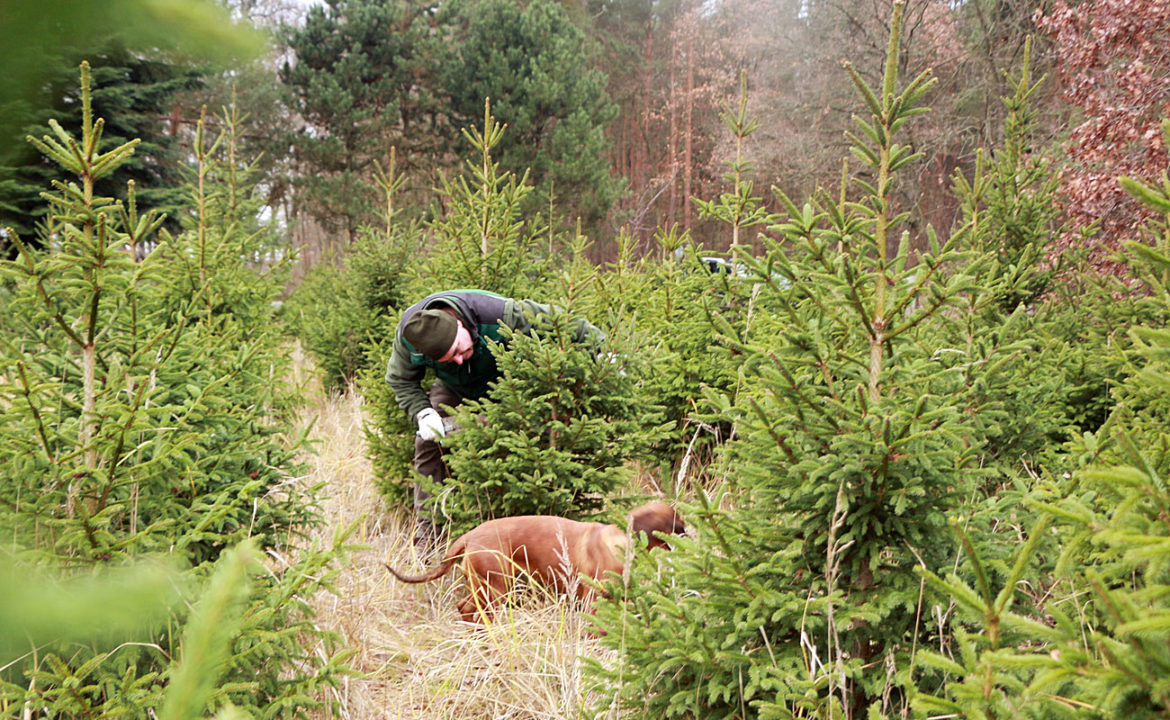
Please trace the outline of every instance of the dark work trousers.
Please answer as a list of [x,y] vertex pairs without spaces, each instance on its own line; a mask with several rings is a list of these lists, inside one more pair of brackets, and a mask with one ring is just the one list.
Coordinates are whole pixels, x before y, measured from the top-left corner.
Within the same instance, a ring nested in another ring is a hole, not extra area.
[[[442,447],[434,440],[424,440],[416,434],[415,444],[414,467],[418,473],[429,478],[436,484],[442,483],[449,475],[449,471],[444,461]],[[440,381],[436,381],[432,384],[429,394],[430,405],[443,417],[448,417],[449,413],[442,406],[457,406],[463,399],[451,390]],[[432,524],[434,520],[423,508],[424,501],[431,497],[429,493],[425,492],[419,482],[413,485],[414,497],[414,509],[420,526]]]

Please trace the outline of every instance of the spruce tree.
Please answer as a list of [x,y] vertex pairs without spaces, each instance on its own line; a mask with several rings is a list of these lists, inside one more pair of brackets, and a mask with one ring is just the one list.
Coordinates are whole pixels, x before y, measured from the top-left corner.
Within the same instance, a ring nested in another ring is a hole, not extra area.
[[452,536],[493,517],[529,514],[555,515],[580,519],[596,518],[628,478],[627,462],[638,455],[661,430],[660,409],[638,396],[633,369],[618,360],[609,360],[609,349],[582,340],[568,308],[534,329],[533,335],[514,335],[505,346],[497,346],[497,361],[502,374],[485,400],[462,403],[453,414],[460,429],[445,440],[453,481],[427,489],[436,494],[435,507],[450,519]]
[[[93,83],[91,103],[96,114],[106,119],[100,150],[112,149],[132,139],[140,140],[136,152],[114,172],[95,181],[95,191],[99,196],[126,199],[128,180],[133,180],[138,189],[136,201],[143,210],[156,209],[169,215],[168,228],[176,230],[175,210],[182,204],[182,164],[176,129],[162,119],[170,114],[176,95],[199,85],[201,70],[165,59],[140,55],[118,46],[90,55]],[[36,226],[45,218],[46,208],[39,194],[50,189],[52,180],[64,178],[64,174],[27,143],[15,143],[0,150],[0,195],[5,198],[0,210],[0,224],[11,227],[29,242],[40,243]],[[76,60],[58,59],[43,92],[34,100],[21,102],[18,122],[24,133],[38,137],[48,132],[50,119],[75,135],[80,133],[77,116]]]
[[[1071,531],[1056,570],[1073,573],[1079,587],[1088,591],[1092,604],[1082,628],[1065,619],[1066,640],[1061,649],[1060,669],[1081,679],[1079,697],[1107,716],[1161,717],[1170,712],[1170,510],[1170,491],[1165,479],[1170,467],[1170,424],[1166,410],[1170,407],[1170,336],[1165,323],[1170,314],[1170,177],[1165,170],[1155,182],[1120,177],[1121,187],[1150,211],[1154,219],[1145,224],[1143,241],[1131,241],[1124,246],[1130,263],[1149,292],[1147,301],[1160,311],[1154,321],[1129,331],[1135,346],[1126,354],[1135,371],[1119,391],[1120,399],[1111,420],[1113,427],[1103,461],[1080,472],[1065,497],[1044,507]],[[1170,120],[1162,120],[1163,142],[1170,142]],[[1041,676],[1037,684],[1051,679]]]
[[[1164,329],[1170,298],[1170,221],[1156,220],[1147,225],[1147,243],[1132,242],[1125,247],[1134,273],[1147,290],[1141,301],[1161,310],[1155,321],[1129,330],[1134,346],[1124,351],[1133,374],[1119,385],[1117,405],[1105,427],[1068,444],[1080,467],[1038,484],[1023,500],[1035,518],[1006,574],[988,556],[989,540],[954,526],[971,572],[924,573],[930,584],[951,598],[958,610],[952,623],[956,652],[923,651],[920,673],[939,683],[914,695],[913,707],[928,714],[959,712],[976,718],[1055,717],[1161,717],[1170,709],[1170,688],[1165,679],[1170,671],[1170,605],[1166,601],[1170,587],[1169,496],[1165,479],[1170,428],[1166,422],[1170,383],[1170,334]],[[1170,220],[1170,180],[1165,173],[1157,184],[1121,177],[1121,186],[1158,216]],[[1170,120],[1162,128],[1170,141]]]
[[893,188],[899,173],[920,156],[895,140],[910,119],[927,111],[920,104],[933,83],[926,72],[898,89],[898,55],[903,5],[896,2],[881,86],[872,89],[847,66],[867,110],[850,139],[863,172],[844,176],[837,194],[823,193],[801,206],[778,194],[788,216],[758,238],[766,250],[759,258],[740,247],[739,258],[778,314],[764,314],[746,339],[713,313],[723,344],[745,355],[745,385],[736,398],[711,394],[716,407],[735,421],[738,438],[726,450],[727,497],[700,497],[687,514],[699,535],[653,563],[635,562],[628,586],[614,589],[615,604],[597,613],[606,644],[623,649],[623,661],[603,674],[618,686],[619,705],[640,717],[870,717],[903,710],[923,585],[914,568],[938,569],[949,561],[946,518],[979,479],[970,388],[998,369],[1019,347],[963,342],[968,297],[986,292],[971,281],[991,259],[966,249],[970,225],[942,239],[929,228],[927,249],[912,255],[904,225],[910,216],[892,206]]
[[779,220],[766,209],[748,177],[753,165],[745,155],[745,144],[759,125],[747,115],[746,75],[742,75],[740,100],[734,108],[726,107],[720,115],[738,150],[723,177],[731,186],[714,201],[695,200],[700,218],[714,220],[725,233],[732,251],[728,258],[712,253],[693,243],[688,233],[659,231],[655,238],[662,251],[662,262],[649,269],[656,277],[642,297],[630,299],[645,324],[659,329],[655,350],[656,366],[647,381],[648,394],[667,406],[668,418],[674,421],[679,434],[671,445],[676,466],[696,459],[708,460],[715,447],[731,437],[732,426],[727,417],[711,411],[703,399],[705,393],[715,392],[735,397],[743,384],[742,364],[745,356],[734,348],[713,346],[714,334],[711,318],[720,317],[723,332],[733,332],[737,342],[746,342],[752,331],[753,321],[780,311],[760,296],[761,285],[749,275],[739,257],[742,243],[751,242],[748,233]]
[[573,25],[565,8],[548,0],[520,4],[507,0],[460,0],[445,7],[457,39],[443,73],[455,120],[464,126],[477,121],[485,100],[491,100],[495,117],[509,129],[494,153],[504,169],[516,174],[527,171],[536,190],[524,208],[527,213],[540,212],[552,196],[569,218],[580,218],[587,230],[597,224],[621,193],[621,182],[609,174],[607,126],[616,117],[616,106],[609,100],[606,75],[594,66],[592,41]]
[[[404,499],[410,484],[414,421],[404,416],[385,380],[385,369],[391,350],[399,313],[420,298],[441,289],[470,288],[485,290],[516,298],[542,297],[551,250],[556,243],[551,241],[541,220],[522,214],[521,203],[533,191],[525,175],[519,177],[501,168],[492,153],[506,131],[491,114],[489,103],[483,103],[483,127],[463,131],[471,150],[462,175],[443,179],[438,206],[443,210],[425,226],[424,233],[397,223],[382,252],[396,255],[413,252],[413,262],[402,261],[393,284],[401,305],[387,309],[378,322],[384,330],[380,337],[370,337],[367,355],[368,370],[360,375],[360,386],[369,404],[372,420],[366,431],[377,480],[385,496],[392,501]],[[386,176],[387,218],[393,217],[392,178]],[[352,274],[345,273],[346,282],[353,283]]]
[[[300,282],[284,306],[283,313],[292,329],[315,359],[327,391],[344,391],[364,371],[374,366],[384,373],[384,360],[379,354],[384,344],[387,349],[393,340],[396,315],[414,300],[410,286],[412,260],[418,257],[427,235],[417,220],[404,219],[399,195],[405,179],[396,169],[396,150],[391,148],[391,164],[386,172],[375,163],[377,178],[385,199],[379,212],[384,223],[363,227],[355,245],[338,264],[327,262],[316,264]],[[378,394],[376,384],[365,388],[368,393]]]
[[[279,276],[259,277],[239,263],[256,236],[239,222],[249,214],[239,180],[235,219],[219,224],[200,214],[195,229],[139,262],[135,248],[158,237],[163,219],[155,212],[140,213],[132,186],[127,204],[96,194],[97,182],[111,175],[137,148],[136,140],[102,153],[98,148],[104,122],[93,117],[87,65],[83,68],[81,138],[75,138],[54,122],[53,135],[33,140],[39,149],[78,179],[73,183],[56,182],[48,223],[62,240],[60,246],[39,251],[16,239],[22,255],[3,267],[25,309],[7,320],[4,353],[15,371],[6,378],[5,392],[21,400],[6,404],[5,461],[15,481],[7,490],[20,518],[41,517],[41,527],[52,527],[54,553],[98,559],[114,551],[142,550],[179,541],[196,563],[216,556],[231,535],[308,521],[308,509],[295,503],[266,505],[258,516],[252,505],[205,504],[230,486],[242,497],[258,497],[291,470],[294,449],[279,441],[280,427],[257,421],[256,407],[274,414],[289,402],[268,375],[279,367],[269,301],[279,290]],[[194,189],[198,207],[208,210],[210,184]],[[20,491],[26,481],[53,489],[49,492]],[[161,509],[144,499],[167,500]],[[226,206],[216,217],[231,218]]]
[[440,189],[441,214],[429,223],[431,234],[426,243],[426,261],[412,266],[420,297],[443,288],[473,288],[495,292],[510,297],[539,297],[556,243],[549,244],[549,231],[539,214],[526,210],[527,201],[534,191],[527,171],[519,174],[505,169],[496,156],[509,130],[494,117],[490,100],[480,104],[482,125],[463,131],[472,151],[465,162],[464,173],[452,179],[444,179]]
[[[181,238],[169,239],[156,212],[139,213],[132,187],[124,204],[97,194],[94,187],[136,151],[136,140],[101,151],[102,119],[93,117],[89,68],[82,64],[79,137],[51,122],[52,134],[31,141],[75,180],[55,182],[46,222],[57,241],[45,248],[32,247],[13,234],[20,256],[0,265],[13,297],[0,333],[0,357],[8,371],[0,380],[0,465],[7,481],[0,487],[0,522],[10,540],[4,552],[51,573],[100,576],[104,569],[162,555],[186,570],[177,584],[197,589],[217,562],[234,565],[230,548],[246,540],[266,549],[281,546],[316,521],[312,500],[288,480],[296,473],[305,438],[289,435],[289,394],[268,300],[280,289],[279,279],[244,265],[264,232],[254,227],[255,207],[239,167],[229,170],[231,138],[217,144],[229,149],[227,162],[199,140],[199,181],[192,189],[195,223]],[[219,632],[214,669],[195,659],[190,672],[213,671],[224,682],[191,704],[179,699],[185,713],[201,713],[205,701],[261,709],[310,707],[345,666],[330,635],[310,625],[307,599],[328,582],[337,549],[312,549],[287,567],[256,574],[235,622],[216,629],[196,617],[192,633]],[[177,604],[167,625],[144,628],[138,641],[119,646],[50,644],[10,665],[0,681],[0,706],[34,708],[60,716],[138,715],[161,705],[167,681],[184,676],[168,660],[179,655],[179,637],[169,631],[186,620],[186,604]],[[140,261],[135,247],[159,239],[163,246]],[[213,587],[209,604],[223,601]]]
[[967,244],[976,251],[990,254],[992,261],[977,269],[974,280],[984,291],[966,296],[964,348],[1003,346],[1021,342],[1026,349],[1011,360],[1010,370],[972,385],[972,397],[980,411],[973,419],[983,443],[984,466],[997,471],[988,490],[1009,485],[1005,478],[1018,473],[1021,460],[1055,469],[1059,445],[1081,421],[1069,411],[1077,404],[1068,398],[1081,384],[1072,375],[1077,353],[1093,352],[1059,336],[1059,317],[1068,310],[1061,303],[1043,302],[1042,297],[1050,288],[1056,271],[1044,264],[1048,248],[1067,230],[1060,222],[1055,192],[1057,173],[1050,163],[1031,152],[1037,130],[1032,99],[1045,78],[1033,79],[1029,43],[1020,67],[1004,77],[1012,93],[1004,98],[1005,114],[1002,145],[989,151],[977,150],[974,172],[970,178],[956,170],[952,188],[961,201],[962,222],[971,230]]

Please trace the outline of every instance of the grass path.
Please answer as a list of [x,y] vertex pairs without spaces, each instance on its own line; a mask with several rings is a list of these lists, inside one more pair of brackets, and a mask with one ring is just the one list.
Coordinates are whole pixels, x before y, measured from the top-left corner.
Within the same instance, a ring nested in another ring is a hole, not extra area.
[[582,671],[581,657],[607,654],[585,630],[582,618],[560,601],[531,602],[485,629],[460,622],[454,608],[458,574],[426,585],[412,586],[397,582],[383,567],[383,562],[415,572],[436,559],[419,557],[414,548],[409,517],[402,510],[387,510],[373,483],[371,466],[365,452],[362,399],[357,393],[328,397],[319,394],[306,410],[305,423],[314,419],[318,453],[313,459],[307,483],[325,482],[322,503],[326,521],[316,534],[321,542],[328,542],[337,528],[359,523],[351,542],[363,547],[346,558],[338,583],[339,595],[323,595],[316,600],[319,623],[338,632],[358,653],[354,661],[363,676],[349,679],[340,691],[344,717],[356,720],[391,719],[430,719],[579,718],[584,705],[592,705],[597,699]]

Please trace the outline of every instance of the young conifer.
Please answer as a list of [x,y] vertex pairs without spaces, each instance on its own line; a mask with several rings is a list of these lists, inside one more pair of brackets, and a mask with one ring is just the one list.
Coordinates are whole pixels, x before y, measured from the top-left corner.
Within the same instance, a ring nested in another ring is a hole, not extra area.
[[733,108],[725,107],[720,116],[735,141],[736,152],[724,176],[731,188],[714,201],[694,200],[701,219],[715,220],[727,229],[731,250],[729,259],[704,251],[676,228],[656,233],[655,239],[662,251],[662,262],[645,270],[653,277],[643,297],[630,300],[647,326],[658,329],[654,371],[647,375],[647,393],[666,407],[668,419],[674,421],[677,433],[663,450],[680,480],[695,459],[708,463],[714,449],[732,436],[732,425],[726,416],[711,412],[702,397],[709,391],[736,397],[743,384],[742,363],[744,355],[731,347],[715,346],[711,317],[718,316],[724,324],[722,331],[733,331],[736,342],[746,342],[752,331],[753,321],[779,310],[759,301],[760,284],[752,279],[739,259],[744,243],[750,244],[749,230],[776,222],[779,217],[767,211],[747,176],[753,165],[744,153],[746,141],[759,125],[747,115],[746,75],[741,75],[739,103]]
[[[1167,422],[1170,340],[1163,321],[1130,330],[1134,346],[1124,352],[1135,371],[1118,389],[1118,405],[1101,433],[1088,433],[1071,447],[1087,464],[1059,481],[1038,486],[1024,499],[1028,508],[1040,514],[1004,573],[1002,562],[988,556],[993,544],[953,523],[970,571],[947,573],[945,579],[925,571],[926,580],[953,601],[958,611],[953,622],[954,651],[920,653],[917,674],[937,681],[932,687],[921,681],[912,706],[931,715],[958,712],[975,718],[1056,717],[1156,717],[1170,707],[1167,677],[1170,672],[1170,606],[1168,602],[1170,555],[1165,447],[1170,440]],[[1160,184],[1121,178],[1121,186],[1166,220],[1151,222],[1149,244],[1133,242],[1127,246],[1134,272],[1149,289],[1142,302],[1160,308],[1163,319],[1170,308],[1170,182],[1164,174]],[[1163,128],[1170,141],[1170,120]]]
[[[934,82],[924,73],[899,90],[897,70],[903,3],[895,7],[881,88],[871,88],[847,66],[868,111],[850,139],[863,172],[844,176],[838,196],[822,194],[800,207],[779,193],[788,217],[760,238],[766,252],[755,258],[743,247],[739,258],[776,314],[766,314],[746,339],[713,312],[722,342],[745,356],[745,386],[736,398],[712,396],[717,408],[735,420],[738,438],[727,450],[727,497],[705,498],[688,515],[698,530],[698,541],[679,541],[679,551],[657,558],[662,577],[638,562],[619,603],[598,613],[607,643],[621,643],[625,660],[606,676],[619,685],[620,704],[639,717],[862,717],[902,711],[923,589],[914,567],[938,568],[948,561],[946,516],[972,488],[979,440],[970,426],[968,372],[992,372],[1012,348],[965,346],[960,323],[965,297],[983,292],[971,280],[987,258],[964,248],[971,230],[965,225],[944,239],[928,228],[925,249],[913,253],[904,226],[910,215],[893,207],[892,183],[919,156],[896,139],[908,121],[928,110],[919,104]],[[961,363],[949,356],[968,354]]]
[[466,161],[466,173],[454,179],[443,179],[441,191],[441,213],[431,228],[432,234],[427,244],[427,262],[414,265],[421,296],[441,289],[472,288],[491,291],[510,297],[529,297],[536,295],[549,259],[540,252],[545,233],[538,220],[522,215],[524,200],[533,190],[526,173],[519,177],[502,169],[492,154],[506,132],[506,127],[497,122],[491,114],[490,99],[485,102],[483,127],[462,131],[475,153]]
[[[20,257],[0,264],[14,295],[0,334],[0,384],[0,463],[7,481],[0,485],[0,524],[23,559],[54,573],[100,576],[106,567],[134,563],[150,552],[171,556],[195,589],[221,554],[247,537],[265,549],[284,543],[316,518],[313,504],[289,481],[304,439],[285,437],[289,388],[279,370],[282,361],[272,329],[250,324],[271,315],[269,277],[240,270],[257,233],[249,228],[242,184],[202,182],[195,194],[196,226],[171,248],[155,214],[138,215],[131,191],[126,206],[96,195],[93,183],[131,155],[134,142],[101,150],[102,121],[91,116],[88,68],[82,64],[81,138],[54,126],[54,134],[33,143],[78,179],[48,192],[50,232],[39,249],[17,240]],[[225,678],[212,692],[215,706],[229,702],[256,710],[309,707],[345,665],[330,636],[310,625],[307,599],[328,581],[336,549],[309,550],[296,562],[257,577],[240,624],[218,642],[221,662],[191,665],[191,671]],[[169,624],[144,628],[139,641],[108,648],[101,638],[87,644],[45,642],[9,665],[0,682],[0,707],[65,717],[137,716],[160,706],[180,639],[171,631],[184,621],[185,606],[179,603]],[[200,700],[175,712],[203,714]],[[192,633],[207,630],[206,618],[195,622]],[[162,245],[144,256],[138,251],[158,241]]]
[[496,356],[502,375],[486,399],[461,405],[454,414],[460,429],[444,443],[451,449],[447,457],[455,481],[431,489],[441,510],[453,520],[453,534],[487,518],[526,514],[547,514],[578,518],[595,517],[629,476],[628,461],[640,455],[663,432],[660,409],[639,393],[639,367],[622,352],[629,345],[617,327],[603,345],[586,336],[572,313],[572,297],[565,297],[567,308],[539,321],[531,335],[514,334]]
[[[491,291],[513,298],[558,303],[549,259],[561,252],[562,237],[540,218],[526,217],[521,209],[532,190],[526,179],[501,170],[492,153],[507,130],[492,117],[489,103],[485,103],[483,127],[463,131],[475,153],[467,161],[465,175],[442,182],[441,213],[430,225],[423,258],[406,263],[405,304],[442,289],[469,288]],[[537,419],[533,427],[502,420],[502,413],[520,412],[526,403],[534,403],[532,413],[539,418],[540,394],[562,382],[577,388],[564,403],[568,415],[580,414],[574,404],[590,396],[590,391],[579,387],[593,376],[579,373],[581,362],[594,362],[600,347],[591,350],[571,348],[564,358],[546,360],[549,364],[524,370],[532,377],[502,382],[514,396],[507,409],[491,410],[493,430],[470,426],[449,440],[453,448],[451,466],[460,482],[434,489],[448,492],[446,513],[460,526],[475,519],[520,512],[551,512],[562,508],[576,513],[602,505],[595,493],[616,483],[616,472],[603,452],[596,461],[607,479],[555,477],[533,455],[544,443]],[[401,497],[404,460],[414,425],[406,420],[382,378],[394,331],[389,330],[371,353],[373,367],[362,382],[374,419],[368,434],[377,470],[388,497]],[[521,352],[559,355],[561,351],[552,349],[567,340],[559,332],[576,333],[577,327],[557,327],[547,333],[551,345],[527,346],[534,339],[514,338],[512,348],[525,347]],[[483,433],[514,433],[515,447],[504,448]],[[556,499],[528,491],[551,483],[566,485],[552,493]],[[515,452],[509,467],[493,477],[488,469],[501,463],[506,452]],[[480,483],[498,488],[489,493],[495,500],[475,499]],[[514,486],[512,501],[498,502],[500,485]],[[606,441],[600,440],[567,453],[597,451]],[[547,457],[560,471],[569,469],[553,453]],[[592,392],[603,398],[615,391],[603,385]],[[500,359],[500,368],[507,376],[506,360]],[[582,469],[591,467],[588,460],[580,460]],[[585,305],[583,296],[571,301]],[[458,474],[465,464],[466,476]],[[595,415],[594,424],[605,415]]]
[[[1170,445],[1170,425],[1167,421],[1170,398],[1170,335],[1164,321],[1170,313],[1170,178],[1165,171],[1159,180],[1147,183],[1123,176],[1121,186],[1150,210],[1155,218],[1147,224],[1148,242],[1127,242],[1126,249],[1136,274],[1149,290],[1147,301],[1160,310],[1152,323],[1129,330],[1135,345],[1126,355],[1135,371],[1120,390],[1104,462],[1079,472],[1067,496],[1044,506],[1069,533],[1056,570],[1073,578],[1075,590],[1084,590],[1091,601],[1080,625],[1064,620],[1065,640],[1059,651],[1058,677],[1077,677],[1078,698],[1106,716],[1152,717],[1166,714],[1170,706],[1170,510],[1170,485],[1165,481],[1170,466],[1165,449]],[[1054,673],[1035,680],[1042,690],[1051,687]],[[1170,120],[1162,121],[1164,140],[1170,143]]]

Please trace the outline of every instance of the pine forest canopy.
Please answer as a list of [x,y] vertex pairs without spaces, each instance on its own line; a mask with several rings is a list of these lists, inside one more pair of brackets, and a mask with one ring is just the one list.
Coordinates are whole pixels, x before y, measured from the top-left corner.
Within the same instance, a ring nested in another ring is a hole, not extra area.
[[[627,228],[647,252],[655,228],[678,223],[712,249],[726,249],[730,240],[698,212],[693,200],[729,190],[728,164],[737,153],[718,116],[737,94],[739,71],[747,71],[749,114],[764,121],[743,150],[742,176],[764,189],[773,184],[794,195],[831,187],[852,121],[851,91],[836,68],[847,55],[864,74],[881,62],[889,2],[860,6],[776,0],[730,0],[717,4],[612,0],[584,5],[468,0],[439,5],[412,1],[339,0],[288,7],[275,0],[250,0],[231,5],[235,16],[272,26],[282,17],[291,24],[274,27],[282,82],[265,86],[264,74],[233,72],[210,83],[213,89],[180,98],[183,137],[188,135],[202,102],[215,114],[235,83],[240,107],[261,126],[241,140],[243,151],[262,159],[272,211],[285,218],[315,218],[347,245],[379,214],[374,170],[395,146],[398,174],[404,179],[397,208],[417,217],[428,215],[439,175],[460,172],[468,147],[461,131],[479,122],[487,98],[510,129],[496,155],[510,171],[528,171],[536,188],[525,210],[556,208],[554,223],[563,228],[582,219],[596,258],[613,258],[618,229]],[[1062,51],[1063,86],[1077,87],[1078,62],[1094,56],[1108,77],[1133,77],[1132,103],[1108,101],[1111,83],[1098,81],[1099,97],[1069,95],[1070,107],[1047,82],[1035,98],[1040,121],[1035,143],[1040,152],[1057,152],[1062,127],[1075,106],[1114,109],[1113,135],[1142,139],[1126,158],[1094,157],[1093,164],[1122,161],[1129,172],[1152,178],[1157,162],[1157,107],[1165,88],[1140,68],[1157,66],[1163,4],[1146,2],[1125,10],[1115,0],[1094,0],[1092,12],[1054,12],[1038,25],[1032,4],[998,0],[954,4],[932,0],[908,0],[903,70],[933,68],[942,85],[930,118],[912,128],[910,141],[928,153],[922,171],[896,188],[923,208],[923,221],[911,227],[915,244],[923,243],[926,222],[946,228],[960,212],[949,191],[951,171],[973,172],[975,150],[1000,134],[1005,71],[1019,64],[1027,35],[1035,36],[1034,67],[1043,75]],[[139,35],[139,46],[171,56],[207,51],[200,34],[231,27],[231,37],[210,48],[219,63],[249,54],[243,23],[224,23],[199,0],[180,2],[185,30],[160,38],[176,19],[139,0],[128,0],[38,14],[26,0],[5,4],[5,24],[21,39],[49,27],[52,41],[30,49],[19,42],[6,60],[19,92],[0,105],[16,135],[33,130],[59,102],[27,104],[49,70],[64,78],[77,49]],[[30,233],[38,170],[8,166],[5,180],[17,195],[5,204],[6,222]],[[1077,38],[1112,36],[1075,24],[1076,17],[1116,24],[1126,12],[1140,23],[1108,52],[1078,53]],[[1087,165],[1069,168],[1066,189],[1088,199],[1106,173]],[[164,121],[138,130],[162,148],[173,128]],[[1105,225],[1099,264],[1128,228]],[[1086,207],[1082,221],[1110,214],[1070,195],[1070,207]],[[12,142],[1,154],[30,158],[23,142]],[[175,178],[173,169],[152,164],[155,175]],[[157,106],[161,87],[141,93]],[[167,62],[148,53],[136,61]],[[1091,120],[1081,136],[1091,145]]]
[[605,216],[621,185],[608,173],[606,127],[616,111],[607,97],[605,74],[594,64],[592,43],[555,1],[536,0],[523,6],[507,0],[457,0],[437,6],[413,0],[339,0],[310,8],[303,27],[288,28],[286,38],[294,57],[283,65],[280,75],[295,96],[295,108],[309,126],[290,140],[300,164],[313,170],[302,179],[305,200],[317,216],[352,240],[361,224],[373,217],[370,202],[358,189],[367,181],[375,161],[387,157],[391,146],[396,147],[401,168],[425,194],[432,187],[435,170],[454,169],[469,148],[459,131],[482,120],[485,101],[492,101],[494,115],[510,127],[498,154],[508,169],[518,174],[528,171],[538,190],[527,210],[533,211],[552,200],[592,226]]

